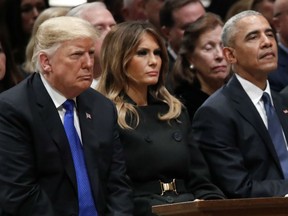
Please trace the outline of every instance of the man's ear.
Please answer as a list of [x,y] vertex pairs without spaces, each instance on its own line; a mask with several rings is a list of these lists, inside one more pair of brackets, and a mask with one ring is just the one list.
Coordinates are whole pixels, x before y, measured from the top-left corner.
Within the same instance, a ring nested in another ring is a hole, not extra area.
[[223,54],[226,60],[229,64],[234,64],[238,61],[237,60],[235,56],[236,53],[235,52],[234,48],[228,47],[224,47],[223,50]]
[[49,59],[47,55],[48,54],[42,53],[39,55],[40,63],[40,64],[45,75],[45,73],[48,73],[52,71],[52,70],[51,66],[49,62]]
[[161,29],[162,34],[169,43],[170,33],[170,28],[165,26],[162,26]]

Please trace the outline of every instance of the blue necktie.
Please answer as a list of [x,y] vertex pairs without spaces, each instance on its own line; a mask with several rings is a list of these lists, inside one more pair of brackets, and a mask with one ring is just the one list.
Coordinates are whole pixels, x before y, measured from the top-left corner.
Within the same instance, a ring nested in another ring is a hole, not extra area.
[[288,154],[282,130],[282,127],[278,117],[274,108],[271,102],[270,97],[268,93],[264,92],[262,98],[264,105],[267,117],[268,123],[268,130],[273,143],[279,159],[281,166],[285,179],[288,179]]
[[66,110],[64,118],[64,126],[67,137],[69,142],[73,160],[76,174],[77,182],[78,193],[79,211],[79,216],[97,216],[97,212],[95,207],[94,200],[92,194],[89,180],[86,167],[83,151],[83,148],[75,127],[74,124],[74,100],[66,100],[63,104],[63,106]]

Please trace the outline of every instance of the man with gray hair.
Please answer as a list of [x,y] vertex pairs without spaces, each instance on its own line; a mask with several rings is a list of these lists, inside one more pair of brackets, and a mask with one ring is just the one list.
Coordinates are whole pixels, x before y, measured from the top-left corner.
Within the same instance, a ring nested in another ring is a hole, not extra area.
[[96,41],[95,44],[95,51],[94,68],[93,81],[91,87],[94,88],[97,86],[98,80],[101,74],[101,69],[99,61],[100,57],[100,52],[103,40],[104,39],[106,35],[116,23],[111,13],[103,2],[93,2],[89,3],[85,3],[75,7],[68,12],[67,15],[68,16],[78,17],[83,19],[89,22],[94,26],[97,31],[99,36]]
[[231,65],[234,74],[227,84],[215,93],[199,108],[194,117],[192,125],[193,138],[202,150],[209,165],[214,182],[230,198],[266,197],[285,196],[288,192],[288,154],[287,149],[288,127],[288,105],[282,96],[271,90],[267,80],[268,74],[277,67],[277,46],[273,31],[268,22],[260,13],[248,10],[240,13],[229,19],[223,27],[222,40],[224,45],[223,52],[226,59]]
[[41,24],[36,34],[33,61],[38,72],[31,75],[20,84],[0,95],[0,209],[1,215],[30,216],[66,216],[70,215],[89,216],[104,216],[108,215],[123,216],[132,216],[132,192],[129,185],[120,141],[117,128],[117,112],[113,103],[96,91],[90,88],[93,77],[94,45],[97,35],[93,26],[88,22],[80,18],[63,16],[49,19]]

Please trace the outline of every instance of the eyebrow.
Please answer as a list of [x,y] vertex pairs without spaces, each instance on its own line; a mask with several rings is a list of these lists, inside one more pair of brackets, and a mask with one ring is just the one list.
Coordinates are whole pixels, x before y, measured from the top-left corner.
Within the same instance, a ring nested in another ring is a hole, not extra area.
[[[245,37],[246,40],[250,35],[259,34],[260,32],[260,30],[256,30],[249,32]],[[273,30],[270,28],[266,28],[264,32],[267,33],[273,33]]]

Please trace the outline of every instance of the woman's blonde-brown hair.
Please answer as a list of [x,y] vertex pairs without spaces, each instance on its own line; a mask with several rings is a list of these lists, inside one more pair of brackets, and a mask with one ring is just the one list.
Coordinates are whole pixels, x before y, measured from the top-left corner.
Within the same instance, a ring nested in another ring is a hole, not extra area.
[[[156,85],[149,86],[148,93],[157,100],[159,100],[167,104],[169,108],[168,112],[164,114],[159,114],[159,120],[168,121],[178,118],[181,112],[181,105],[180,101],[170,94],[164,85],[164,81],[168,68],[168,58],[165,45],[161,37],[152,25],[146,22],[136,21],[130,21],[128,22],[124,22],[117,25],[107,34],[103,42],[101,52],[100,62],[102,70],[102,73],[97,90],[99,91],[113,101],[116,105],[118,112],[118,124],[123,128],[135,128],[139,123],[139,116],[133,104],[129,103],[124,100],[124,95],[129,87],[128,84],[128,78],[126,70],[128,63],[136,52],[142,37],[146,33],[152,35],[157,41],[161,51],[161,56],[162,62],[159,79]],[[126,116],[129,115],[135,118],[135,125],[131,126],[131,123],[126,123]]]

